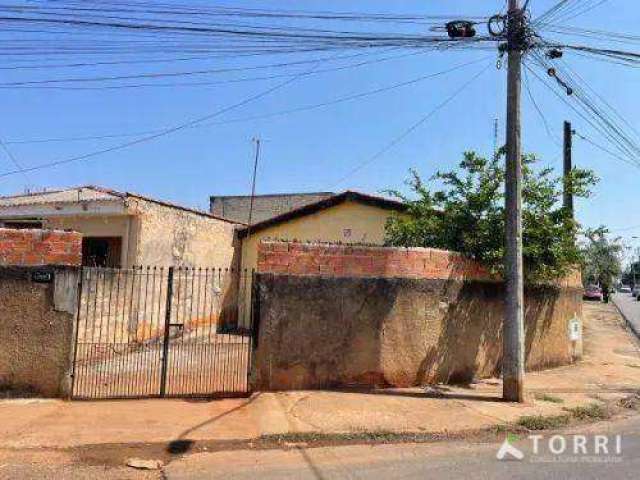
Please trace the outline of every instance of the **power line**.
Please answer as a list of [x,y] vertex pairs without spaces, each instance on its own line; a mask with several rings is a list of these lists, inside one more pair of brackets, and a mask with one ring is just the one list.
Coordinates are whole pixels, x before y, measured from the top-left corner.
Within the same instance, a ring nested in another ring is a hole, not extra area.
[[2,139],[0,139],[0,147],[6,154],[10,160],[13,165],[19,170],[20,170],[26,182],[29,183],[30,181],[29,177],[20,163]]
[[554,136],[552,132],[549,124],[544,114],[535,99],[532,92],[529,84],[529,80],[526,68],[523,75],[524,80],[524,84],[529,98],[535,109],[542,121],[545,129],[548,136],[556,145],[560,146],[559,142]]
[[[218,125],[266,119],[284,115],[317,109],[390,91],[399,88],[416,84],[426,80],[447,74],[458,70],[487,60],[490,57],[482,57],[482,58],[456,65],[447,69],[429,74],[420,76],[409,80],[362,92],[340,97],[327,101],[278,111],[269,113],[250,116],[205,124],[197,124],[191,128],[204,128]],[[100,135],[35,139],[6,141],[7,144],[24,144],[98,140],[113,138],[146,135],[162,132],[165,129],[155,129],[136,132],[124,133],[115,133]]]
[[440,110],[452,101],[474,82],[492,66],[490,64],[475,75],[452,94],[428,113],[422,117],[399,135],[393,139],[373,155],[360,163],[353,168],[345,175],[328,188],[332,189],[354,174],[375,161],[400,142],[428,120]]
[[[0,178],[2,178],[20,173],[34,171],[88,159],[94,157],[126,148],[165,136],[176,132],[218,116],[266,96],[292,83],[302,76],[301,74],[293,78],[287,80],[257,94],[249,97],[239,102],[218,110],[212,113],[177,125],[164,130],[158,133],[150,135],[104,149],[58,161],[50,162],[30,167],[7,172],[0,174]],[[317,63],[311,70],[317,67]]]
[[640,169],[639,165],[619,155],[607,148],[601,145],[581,134],[576,131],[575,135],[582,140],[585,141],[594,147],[623,162]]

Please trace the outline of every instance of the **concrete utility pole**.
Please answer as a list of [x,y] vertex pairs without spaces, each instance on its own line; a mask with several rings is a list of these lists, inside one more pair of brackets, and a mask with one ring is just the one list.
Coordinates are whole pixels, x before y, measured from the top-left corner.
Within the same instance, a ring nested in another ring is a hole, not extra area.
[[563,200],[563,206],[571,212],[572,218],[574,214],[573,196],[570,190],[570,175],[573,167],[572,164],[572,137],[573,133],[571,123],[565,120],[564,125],[564,132],[563,155],[564,159],[563,164],[564,185]]
[[507,289],[506,312],[503,327],[503,359],[502,363],[503,385],[503,400],[518,402],[524,402],[524,291],[522,249],[522,175],[521,152],[521,71],[522,53],[524,49],[524,17],[519,5],[519,0],[509,0],[507,26],[508,71],[507,102],[507,121],[506,138],[507,142],[505,203],[506,209],[506,244],[505,267]]

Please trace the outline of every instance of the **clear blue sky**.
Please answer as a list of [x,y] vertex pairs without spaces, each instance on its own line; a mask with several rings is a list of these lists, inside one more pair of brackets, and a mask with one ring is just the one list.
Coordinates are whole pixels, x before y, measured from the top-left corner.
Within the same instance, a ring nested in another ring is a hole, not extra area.
[[[216,122],[264,114],[328,100],[408,80],[486,56],[485,62],[403,88],[333,106],[271,118],[191,128],[140,145],[60,167],[0,179],[0,194],[19,192],[26,186],[50,188],[90,183],[118,189],[134,191],[205,209],[209,194],[245,194],[249,193],[254,135],[263,139],[263,154],[257,183],[257,193],[355,189],[373,193],[390,188],[401,188],[409,168],[415,167],[425,176],[456,165],[463,150],[474,149],[487,153],[493,148],[493,120],[500,119],[500,141],[504,141],[505,71],[491,67],[463,93],[385,154],[338,185],[338,180],[371,156],[459,88],[486,65],[495,65],[496,54],[484,51],[446,52],[410,56],[364,66],[302,77],[274,93],[217,118]],[[23,140],[146,131],[171,126],[230,105],[283,81],[273,79],[213,86],[100,90],[0,89],[1,104],[0,137],[8,143]],[[576,137],[574,156],[576,165],[595,169],[601,180],[592,199],[578,203],[578,219],[586,225],[606,224],[625,238],[640,234],[640,170],[601,153]],[[500,11],[504,1],[430,0],[388,2],[336,1],[253,1],[213,2],[222,5],[271,8],[292,8],[428,14],[485,15]],[[638,70],[584,59],[568,53],[564,59],[639,131]],[[246,64],[235,60],[205,60],[164,64],[2,72],[3,81],[89,75],[106,75],[225,67]],[[7,144],[21,165],[30,166],[116,145],[130,138],[26,144]],[[612,0],[569,23],[574,26],[629,32],[637,31],[640,6],[635,0]],[[523,89],[523,137],[525,150],[539,154],[545,164],[561,169],[561,147],[549,139],[540,118]],[[564,118],[573,121],[576,130],[606,145],[605,141],[532,77],[531,90],[559,142]],[[558,0],[531,0],[534,16],[552,6]],[[0,152],[0,172],[15,168],[4,152]],[[252,61],[257,65],[279,60],[267,58]],[[181,82],[204,80],[199,77],[175,80]],[[288,71],[301,72],[310,67],[306,65]],[[348,59],[335,63],[345,65],[358,60]],[[640,49],[637,45],[622,45],[628,50]],[[6,66],[14,61],[1,57]],[[318,54],[294,59],[317,58]],[[393,55],[380,53],[375,58]],[[203,79],[237,78],[232,76]]]

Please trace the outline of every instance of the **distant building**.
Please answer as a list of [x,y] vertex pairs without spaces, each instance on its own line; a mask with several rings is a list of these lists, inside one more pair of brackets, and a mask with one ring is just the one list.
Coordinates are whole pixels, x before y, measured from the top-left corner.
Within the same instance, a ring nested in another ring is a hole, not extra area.
[[83,264],[87,266],[116,267],[130,267],[136,265],[214,267],[225,268],[231,266],[234,260],[235,243],[234,238],[236,223],[204,212],[128,192],[122,192],[95,186],[83,186],[74,188],[4,197],[0,197],[0,227],[13,228],[37,228],[71,230],[79,232],[83,235]]
[[[309,204],[312,204],[330,197],[335,194],[331,192],[313,192],[311,193],[271,194],[263,195],[258,195],[254,197],[251,223],[256,224],[299,208]],[[235,222],[247,224],[249,221],[249,213],[251,201],[251,196],[210,196],[210,211],[213,215],[230,220]]]

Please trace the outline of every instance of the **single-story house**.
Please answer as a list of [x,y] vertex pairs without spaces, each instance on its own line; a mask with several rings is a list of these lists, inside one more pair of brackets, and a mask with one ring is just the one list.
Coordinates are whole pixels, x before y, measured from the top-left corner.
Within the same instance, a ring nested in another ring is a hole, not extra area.
[[257,248],[260,241],[266,239],[330,242],[353,244],[364,244],[383,245],[385,238],[385,227],[390,216],[406,211],[406,205],[401,202],[382,197],[369,195],[353,191],[345,191],[302,206],[243,228],[238,231],[238,236],[242,243],[241,259],[243,268],[251,269],[257,266]]
[[138,265],[228,268],[234,264],[236,246],[234,234],[238,223],[204,212],[137,194],[88,185],[80,187],[10,196],[0,197],[0,227],[13,228],[40,228],[78,231],[83,235],[83,264],[89,266],[114,267],[130,267]]

